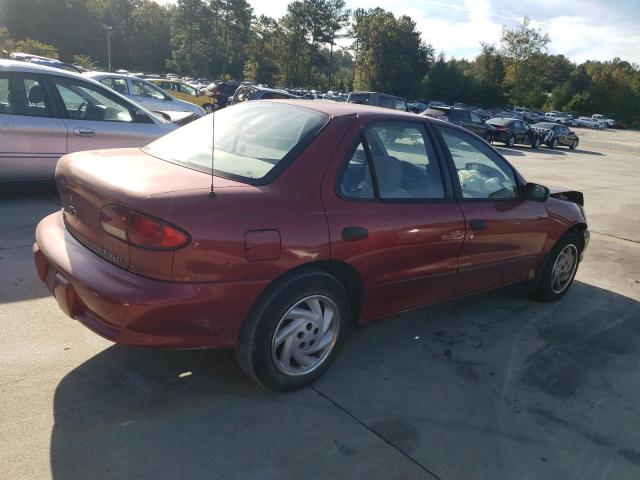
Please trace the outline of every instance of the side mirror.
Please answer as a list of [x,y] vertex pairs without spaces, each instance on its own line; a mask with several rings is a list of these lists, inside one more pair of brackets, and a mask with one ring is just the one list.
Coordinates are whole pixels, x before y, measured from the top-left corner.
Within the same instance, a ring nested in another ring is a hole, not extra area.
[[154,123],[152,119],[142,110],[140,109],[136,109],[134,115],[135,123]]
[[526,200],[538,202],[545,202],[549,198],[550,194],[550,190],[545,186],[533,183],[526,183],[524,191],[524,196]]

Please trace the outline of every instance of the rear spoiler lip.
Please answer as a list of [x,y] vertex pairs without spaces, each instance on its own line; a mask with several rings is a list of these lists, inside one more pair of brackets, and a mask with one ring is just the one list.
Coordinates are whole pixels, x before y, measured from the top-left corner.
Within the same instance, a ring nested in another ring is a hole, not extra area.
[[550,197],[562,200],[568,201],[584,206],[584,197],[582,192],[561,187],[548,187],[550,192]]

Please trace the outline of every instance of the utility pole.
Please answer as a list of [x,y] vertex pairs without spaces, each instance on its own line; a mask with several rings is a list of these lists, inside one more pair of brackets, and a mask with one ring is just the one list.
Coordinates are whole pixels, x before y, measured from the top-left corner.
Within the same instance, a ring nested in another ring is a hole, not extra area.
[[107,41],[108,61],[108,70],[110,73],[112,68],[111,65],[111,49],[110,45],[111,41],[111,36],[113,28],[112,26],[105,26],[105,27],[107,34]]

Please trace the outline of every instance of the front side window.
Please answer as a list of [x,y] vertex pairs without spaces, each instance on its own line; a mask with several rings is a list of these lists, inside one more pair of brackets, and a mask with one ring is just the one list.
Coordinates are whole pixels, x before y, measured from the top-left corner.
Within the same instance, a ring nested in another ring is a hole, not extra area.
[[422,125],[410,122],[383,122],[370,125],[365,129],[365,136],[370,152],[372,165],[376,180],[379,198],[384,199],[441,199],[445,197],[442,177],[435,153]]
[[105,88],[86,82],[70,78],[56,77],[53,81],[65,108],[68,118],[79,120],[128,122],[135,122],[135,117],[129,106]]
[[[288,160],[293,158],[297,151],[296,147],[302,146],[324,126],[328,119],[326,115],[306,108],[282,104],[253,102],[245,102],[231,108],[219,110],[215,114],[203,117],[157,140],[145,147],[146,152],[158,158],[190,168],[208,173],[212,173],[212,149],[214,150],[213,173],[220,176],[233,178],[250,183],[258,183],[262,180],[269,181],[268,174],[283,162],[282,166],[286,166]],[[212,148],[212,130],[214,130],[215,144]],[[212,120],[215,116],[215,125],[212,127]]]
[[137,96],[151,98],[159,100],[163,100],[167,99],[166,95],[160,90],[156,87],[146,83],[136,80],[132,80],[132,95]]
[[517,184],[514,171],[508,163],[481,141],[466,133],[452,128],[435,125],[442,135],[450,153],[457,171],[463,198],[468,199],[512,199],[518,196]]
[[405,101],[401,99],[396,99],[396,104],[395,108],[398,110],[403,111],[407,111],[407,105]]
[[472,123],[477,124],[482,124],[482,120],[480,116],[473,112],[470,112],[470,119]]
[[0,114],[19,115],[23,116],[46,117],[50,116],[50,109],[48,100],[43,87],[37,79],[26,76],[0,76]]

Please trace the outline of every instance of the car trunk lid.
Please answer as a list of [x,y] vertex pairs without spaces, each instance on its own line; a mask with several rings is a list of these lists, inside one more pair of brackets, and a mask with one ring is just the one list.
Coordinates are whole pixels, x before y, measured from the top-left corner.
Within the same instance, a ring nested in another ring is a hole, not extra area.
[[102,223],[109,223],[110,205],[116,205],[154,217],[163,218],[163,213],[170,207],[171,197],[167,196],[165,202],[153,202],[153,211],[147,211],[151,205],[144,204],[145,211],[140,211],[144,199],[157,194],[189,190],[202,190],[203,198],[213,182],[215,189],[244,185],[237,182],[209,175],[152,157],[138,149],[118,149],[80,152],[64,156],[59,162],[56,171],[56,181],[61,200],[65,225],[69,232],[85,246],[108,261],[120,267],[153,277],[171,279],[173,250],[157,251],[136,247],[106,231]]

